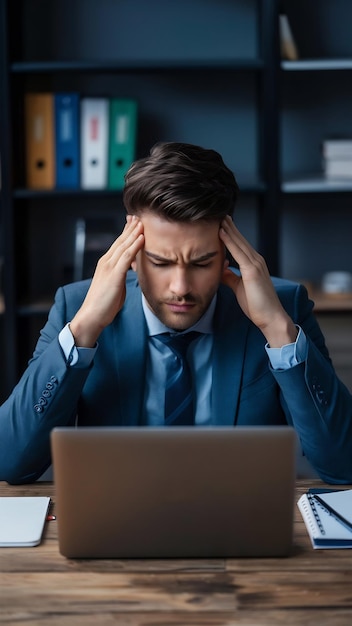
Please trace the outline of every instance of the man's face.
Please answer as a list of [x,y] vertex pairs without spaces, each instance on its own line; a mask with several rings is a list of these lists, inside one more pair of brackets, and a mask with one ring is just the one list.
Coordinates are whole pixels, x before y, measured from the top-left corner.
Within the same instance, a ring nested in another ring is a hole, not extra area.
[[204,221],[192,223],[181,223],[164,220],[152,213],[146,212],[140,217],[144,227],[145,245],[137,256],[132,268],[137,272],[141,289],[151,310],[167,326],[175,330],[182,331],[194,325],[206,311],[220,283],[225,261],[224,245],[219,238],[219,224],[215,222],[208,223]]

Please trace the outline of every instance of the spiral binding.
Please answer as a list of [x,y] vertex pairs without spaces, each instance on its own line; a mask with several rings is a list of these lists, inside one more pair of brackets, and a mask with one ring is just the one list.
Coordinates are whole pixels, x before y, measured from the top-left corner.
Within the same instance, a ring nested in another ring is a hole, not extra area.
[[326,533],[318,513],[316,506],[316,500],[315,500],[313,495],[309,494],[307,494],[309,503],[320,532],[323,535],[327,534]]

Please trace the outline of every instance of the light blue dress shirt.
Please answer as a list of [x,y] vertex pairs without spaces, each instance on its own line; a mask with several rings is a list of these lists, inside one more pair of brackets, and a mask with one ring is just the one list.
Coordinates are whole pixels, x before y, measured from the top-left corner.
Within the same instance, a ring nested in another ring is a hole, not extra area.
[[[145,394],[144,403],[146,424],[153,426],[159,426],[164,424],[164,394],[168,365],[176,357],[169,348],[154,336],[164,332],[173,332],[165,326],[150,310],[142,294],[142,303],[149,335],[149,347],[147,365]],[[188,357],[195,385],[196,405],[195,424],[204,426],[212,424],[211,394],[212,390],[212,360],[211,356],[213,344],[212,324],[216,303],[216,294],[207,311],[197,323],[186,331],[197,330],[203,334],[189,347]],[[298,327],[298,335],[295,342],[278,348],[270,348],[267,343],[265,347],[272,367],[277,370],[290,368],[305,360],[307,352],[307,340],[302,329]],[[68,323],[59,334],[59,342],[67,361],[71,366],[84,368],[90,365],[98,348],[98,344],[93,348],[77,348]]]
[[[147,365],[144,407],[147,424],[154,426],[162,426],[164,422],[164,402],[167,374],[173,361],[176,357],[169,347],[154,337],[159,334],[166,332],[174,332],[160,321],[152,312],[148,306],[142,294],[142,303],[149,334],[149,351]],[[196,324],[186,331],[197,331],[203,334],[189,346],[187,354],[195,386],[196,409],[195,418],[195,424],[204,426],[211,424],[212,361],[211,357],[213,341],[212,328],[212,323],[216,302],[216,295],[206,312]]]

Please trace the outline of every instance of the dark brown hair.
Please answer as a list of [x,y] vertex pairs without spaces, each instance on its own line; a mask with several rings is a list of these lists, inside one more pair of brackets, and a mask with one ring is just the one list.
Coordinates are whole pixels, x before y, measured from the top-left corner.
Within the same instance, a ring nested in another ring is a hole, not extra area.
[[222,158],[218,152],[187,143],[168,142],[156,144],[151,150],[148,157],[135,161],[131,166],[125,177],[125,186],[123,194],[124,202],[127,213],[139,215],[147,210],[173,221],[194,221],[198,220],[215,221],[220,221],[228,214],[232,214],[238,195],[238,186],[234,175],[224,163]]

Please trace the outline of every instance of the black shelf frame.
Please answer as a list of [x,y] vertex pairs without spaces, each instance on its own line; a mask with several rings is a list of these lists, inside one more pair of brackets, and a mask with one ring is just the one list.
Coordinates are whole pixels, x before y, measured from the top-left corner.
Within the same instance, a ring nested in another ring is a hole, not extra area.
[[4,348],[3,363],[7,365],[2,369],[2,375],[5,379],[3,388],[9,392],[16,381],[17,369],[17,352],[18,348],[17,327],[16,291],[13,287],[16,283],[16,277],[14,257],[14,232],[12,182],[12,165],[13,161],[12,140],[12,115],[10,85],[9,60],[12,42],[9,41],[8,24],[9,17],[8,12],[8,3],[2,0],[0,4],[0,41],[4,42],[0,49],[0,131],[2,171],[0,197],[1,222],[3,230],[2,239],[4,258],[3,287],[4,291],[5,309],[3,314],[4,320]]
[[115,73],[132,72],[136,73],[155,72],[178,72],[193,71],[225,70],[238,72],[259,71],[263,70],[263,62],[261,58],[248,59],[245,58],[241,59],[218,59],[180,60],[176,59],[164,60],[136,60],[116,62],[70,61],[34,62],[19,62],[10,64],[10,71],[14,74],[29,74],[76,73]]
[[263,72],[259,76],[260,85],[258,91],[260,95],[258,106],[261,116],[259,127],[261,134],[259,145],[258,160],[259,172],[266,185],[266,193],[259,197],[260,206],[258,228],[259,250],[266,260],[271,275],[279,275],[280,271],[279,245],[280,221],[280,195],[279,134],[279,81],[280,63],[279,14],[280,4],[279,0],[265,0],[259,4],[259,44],[264,66]]

